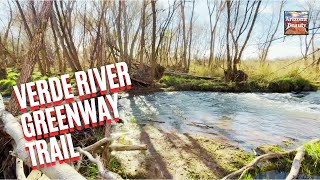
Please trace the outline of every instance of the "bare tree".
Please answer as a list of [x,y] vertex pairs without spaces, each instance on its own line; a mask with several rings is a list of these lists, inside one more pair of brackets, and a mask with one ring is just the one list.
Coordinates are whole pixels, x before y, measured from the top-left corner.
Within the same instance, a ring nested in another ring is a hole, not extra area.
[[68,1],[68,2],[65,9],[62,1],[58,2],[56,1],[54,2],[55,8],[56,16],[55,18],[53,14],[53,25],[55,26],[55,30],[58,35],[60,42],[60,43],[64,48],[64,55],[69,59],[69,64],[73,70],[73,71],[77,71],[82,70],[77,51],[74,43],[74,39],[72,35],[72,28],[71,15],[74,5],[75,1]]
[[[42,47],[42,40],[43,40],[47,25],[48,20],[51,15],[52,11],[52,1],[44,1],[39,15],[39,19],[40,21],[35,33],[34,34],[31,42],[30,47],[25,58],[22,63],[22,68],[20,76],[17,81],[17,85],[19,88],[21,84],[28,82],[31,80],[31,76],[34,68],[34,66],[38,58],[38,54]],[[14,114],[18,114],[19,113],[19,109],[17,101],[14,94],[12,94],[8,108],[9,111]]]
[[147,0],[143,0],[143,5],[141,15],[142,25],[141,25],[142,27],[140,41],[140,69],[144,68],[143,67],[143,61],[144,55],[143,57],[145,45],[145,37],[146,21],[146,14]]
[[182,60],[183,68],[186,72],[187,66],[187,46],[186,29],[186,23],[185,14],[184,10],[185,12],[184,6],[185,8],[185,2],[186,1],[182,0],[180,4],[181,9],[182,27],[182,43],[183,41],[182,48]]
[[189,72],[191,61],[191,47],[192,43],[193,31],[193,24],[194,12],[195,4],[195,0],[193,0],[192,5],[192,11],[190,20],[189,31],[189,42],[188,49],[189,47],[188,52],[188,59],[187,68],[187,72]]
[[[249,1],[245,2],[245,7],[244,14],[241,19],[239,15],[241,12],[242,1],[227,1],[227,14],[228,18],[227,25],[227,37],[226,41],[227,47],[227,69],[225,72],[225,76],[227,81],[236,81],[238,78],[237,72],[238,72],[241,59],[244,51],[251,36],[252,31],[256,21],[261,3],[261,1]],[[231,36],[231,41],[229,40]]]
[[[225,6],[225,1],[221,1],[213,0],[213,3],[211,0],[207,0],[207,4],[209,16],[210,28],[210,47],[209,62],[209,66],[213,67],[215,55],[215,50],[216,34],[218,23],[220,19],[222,13]],[[213,20],[213,15],[214,11],[215,13],[214,19]],[[211,6],[212,3],[212,8]]]
[[[310,49],[312,45],[312,51],[315,51],[314,42],[315,35],[316,35],[319,30],[317,27],[316,29],[317,21],[320,15],[320,11],[316,9],[317,5],[316,7],[317,3],[314,1],[308,1],[307,4],[307,9],[309,12],[309,17],[310,21],[314,28],[311,32],[311,36],[309,35],[305,35],[304,37],[300,37],[300,49],[304,60],[304,64],[306,67],[309,66],[308,58],[308,54],[310,50]],[[312,53],[312,64],[314,65],[316,60],[315,59],[315,55],[316,54]]]
[[152,14],[152,42],[151,63],[151,74],[153,79],[155,76],[156,62],[157,64],[156,55],[156,30],[157,26],[156,21],[157,21],[156,8],[156,0],[151,0]]
[[[280,22],[283,16],[283,8],[285,4],[286,1],[284,0],[280,2],[280,9],[279,7],[277,18],[278,16],[275,26],[274,23],[274,18],[275,16],[273,11],[272,19],[269,26],[266,37],[265,43],[263,43],[261,47],[258,49],[261,49],[260,58],[262,64],[264,64],[266,61],[269,51],[270,48],[276,34],[277,33]],[[274,24],[274,29],[272,29],[272,28]]]

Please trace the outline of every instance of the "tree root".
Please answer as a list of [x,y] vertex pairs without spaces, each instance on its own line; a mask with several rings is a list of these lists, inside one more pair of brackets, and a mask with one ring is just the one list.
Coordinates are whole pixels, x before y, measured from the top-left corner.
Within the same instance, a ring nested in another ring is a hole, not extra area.
[[[295,157],[292,164],[291,169],[286,179],[286,180],[290,180],[294,179],[298,176],[303,159],[305,154],[305,150],[303,145],[297,148],[297,149],[284,152],[276,153],[270,153],[264,154],[255,158],[255,159],[245,166],[234,172],[233,172],[222,178],[224,180],[229,179],[233,179],[238,176],[240,175],[240,179],[251,169],[255,167],[260,162],[277,158],[280,158],[284,156],[289,155],[293,153],[296,153]],[[308,142],[309,143],[316,143],[320,141],[320,139],[315,139]]]

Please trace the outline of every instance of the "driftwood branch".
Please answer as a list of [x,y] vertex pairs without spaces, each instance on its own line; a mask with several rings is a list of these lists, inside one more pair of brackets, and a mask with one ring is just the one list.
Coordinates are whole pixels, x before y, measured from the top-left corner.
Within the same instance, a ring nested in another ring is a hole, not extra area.
[[[10,113],[6,111],[5,112],[5,107],[4,105],[2,96],[0,94],[0,121],[2,121],[3,125],[3,129],[14,141],[14,151],[16,154],[17,158],[21,159],[27,166],[31,167],[31,163],[29,154],[25,149],[25,143],[28,143],[27,142],[24,137],[21,126],[17,119]],[[86,179],[74,169],[72,167],[65,163],[61,164],[58,164],[54,166],[46,167],[40,169],[45,175],[51,179]]]
[[27,179],[24,172],[23,161],[21,159],[17,158],[16,159],[16,171],[17,179],[20,180],[25,180]]
[[[297,152],[294,159],[292,164],[291,169],[287,177],[286,176],[286,180],[290,180],[295,179],[298,177],[300,170],[301,165],[303,160],[304,160],[305,150],[304,146],[301,146],[297,148]],[[320,139],[315,139],[307,143],[311,144],[314,144],[320,142]]]
[[111,151],[126,151],[141,150],[145,150],[149,149],[147,147],[147,145],[143,144],[145,145],[110,145],[109,148]]
[[302,161],[303,161],[305,153],[305,150],[303,146],[302,146],[298,148],[297,147],[297,152],[293,161],[290,172],[286,178],[286,180],[290,180],[295,179],[298,177]]
[[[143,144],[144,145],[125,145],[113,144],[115,145],[110,145],[109,148],[112,151],[125,151],[142,150],[147,150],[147,145]],[[83,148],[84,151],[92,152],[96,150],[98,148],[104,145],[108,142],[118,139],[121,136],[117,135],[119,136],[116,136],[109,138],[106,137],[100,140],[93,144]]]
[[32,170],[30,174],[28,175],[27,180],[38,180],[41,176],[42,175],[41,171],[37,170]]
[[93,144],[88,146],[82,149],[85,151],[86,151],[90,152],[93,151],[98,148],[102,146],[108,142],[109,142],[117,138],[108,138],[106,137],[102,139]]
[[87,157],[91,162],[96,164],[100,175],[104,178],[107,179],[122,179],[121,176],[116,173],[110,171],[106,169],[104,169],[102,162],[100,160],[99,156],[98,156],[95,158],[87,151],[84,150],[79,147],[76,148],[78,152],[86,156],[87,156]]
[[[301,165],[302,162],[305,154],[305,150],[303,145],[294,150],[278,153],[269,153],[256,157],[255,159],[245,166],[238,170],[229,174],[222,179],[224,180],[229,179],[233,179],[238,176],[243,177],[246,172],[250,169],[256,166],[259,162],[268,160],[282,157],[296,152],[296,155],[293,161],[290,173],[289,174],[286,179],[289,180],[295,179],[298,176]],[[315,139],[308,142],[312,144],[320,141],[320,139]]]
[[262,155],[257,157],[252,161],[248,164],[240,169],[232,173],[231,173],[223,178],[222,180],[230,179],[234,179],[233,178],[240,175],[243,171],[248,171],[246,170],[255,166],[261,161],[270,160],[270,159],[279,158],[285,155],[287,155],[292,153],[295,151],[286,151],[288,152],[278,153],[270,153]]

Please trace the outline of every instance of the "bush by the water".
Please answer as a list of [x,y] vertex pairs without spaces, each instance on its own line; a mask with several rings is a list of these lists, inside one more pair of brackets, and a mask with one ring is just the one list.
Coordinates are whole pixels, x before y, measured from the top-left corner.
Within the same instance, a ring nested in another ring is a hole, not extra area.
[[13,80],[7,79],[2,79],[4,80],[0,80],[0,92],[2,96],[10,96],[12,92],[14,84],[15,86],[16,84],[17,83]]
[[302,172],[307,175],[311,177],[314,176],[320,176],[320,143],[316,143],[312,144],[309,143],[304,145],[306,153],[304,162],[302,165]]
[[17,70],[10,68],[8,68],[7,71],[7,78],[5,79],[0,80],[0,92],[2,96],[10,96],[12,92],[14,84],[15,85],[16,85],[16,81],[18,78],[20,74]]
[[195,79],[182,77],[172,76],[163,76],[160,80],[161,85],[164,87],[170,87],[175,89],[173,90],[185,90],[204,91],[222,91],[225,89],[227,88],[223,87],[228,85],[224,83],[219,83],[208,80],[200,79]]
[[299,76],[295,76],[297,77],[285,77],[280,79],[274,80],[269,83],[268,89],[272,92],[288,92],[293,91],[297,92],[306,91],[312,91],[317,90],[317,87],[313,85],[307,80]]

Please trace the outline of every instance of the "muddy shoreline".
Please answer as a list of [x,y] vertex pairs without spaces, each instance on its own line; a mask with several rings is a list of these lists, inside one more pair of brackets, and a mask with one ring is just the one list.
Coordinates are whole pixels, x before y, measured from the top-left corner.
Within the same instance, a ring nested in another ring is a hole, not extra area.
[[[169,131],[150,125],[140,125],[135,122],[130,122],[114,127],[114,132],[119,133],[126,133],[122,137],[114,142],[121,144],[146,144],[149,150],[143,151],[117,152],[112,154],[113,158],[119,165],[117,168],[112,169],[123,177],[137,179],[170,179],[174,178],[183,179],[189,178],[196,179],[220,179],[232,172],[246,165],[259,155],[272,152],[283,152],[285,147],[292,150],[297,145],[290,142],[285,142],[281,145],[262,145],[251,151],[245,150],[239,146],[234,142],[224,139],[218,137],[214,138],[201,135],[185,133],[180,133],[173,131]],[[269,161],[258,168],[249,173],[251,178],[263,176],[263,173],[277,171],[284,173],[289,171],[294,155]],[[304,178],[309,176],[300,176]]]

